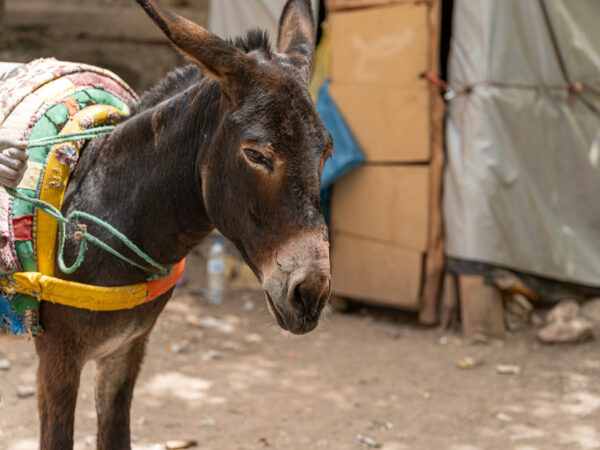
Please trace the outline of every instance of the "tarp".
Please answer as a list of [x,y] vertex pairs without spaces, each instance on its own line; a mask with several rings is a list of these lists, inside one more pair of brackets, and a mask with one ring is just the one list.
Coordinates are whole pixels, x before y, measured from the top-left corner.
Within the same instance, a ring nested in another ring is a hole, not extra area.
[[[272,44],[276,43],[279,19],[286,0],[211,0],[209,10],[209,28],[216,34],[224,38],[234,38],[253,28],[260,28],[268,30]],[[317,18],[318,6],[318,0],[312,0],[314,17]]]
[[[484,80],[507,83],[503,87],[477,83],[470,91],[449,101],[446,133],[448,162],[444,182],[444,209],[448,256],[462,260],[489,263],[553,279],[591,286],[600,286],[600,31],[600,2],[593,0],[546,0],[534,1],[512,0],[455,0],[449,67],[449,84],[457,91]],[[547,86],[543,89],[529,89],[528,85]],[[571,91],[560,87],[571,83]]]

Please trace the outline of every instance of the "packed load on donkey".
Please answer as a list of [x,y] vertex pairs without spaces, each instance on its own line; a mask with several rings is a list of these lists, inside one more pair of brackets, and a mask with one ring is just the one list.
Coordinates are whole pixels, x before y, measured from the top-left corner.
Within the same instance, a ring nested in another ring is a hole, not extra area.
[[84,140],[78,136],[70,139],[70,134],[91,130],[90,138],[102,125],[113,125],[130,114],[130,105],[137,100],[137,95],[128,85],[112,72],[95,66],[58,61],[52,58],[36,60],[28,64],[4,65],[8,70],[0,76],[0,135],[19,139],[29,144],[29,158],[26,171],[16,190],[21,198],[14,198],[4,189],[0,189],[0,287],[0,328],[16,334],[40,332],[36,312],[40,299],[93,310],[109,310],[132,306],[154,298],[171,288],[183,270],[183,263],[168,271],[165,277],[153,277],[146,282],[131,286],[111,287],[84,286],[80,284],[54,278],[55,243],[58,233],[56,219],[26,199],[39,200],[60,209],[70,174],[75,168]]

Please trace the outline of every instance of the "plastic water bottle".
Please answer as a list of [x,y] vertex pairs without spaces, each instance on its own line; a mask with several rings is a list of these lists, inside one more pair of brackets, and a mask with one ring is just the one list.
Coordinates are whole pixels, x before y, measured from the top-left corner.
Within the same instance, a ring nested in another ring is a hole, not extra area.
[[222,239],[221,237],[216,237],[210,249],[207,265],[208,286],[207,297],[210,304],[221,304],[223,300],[224,296],[225,254]]

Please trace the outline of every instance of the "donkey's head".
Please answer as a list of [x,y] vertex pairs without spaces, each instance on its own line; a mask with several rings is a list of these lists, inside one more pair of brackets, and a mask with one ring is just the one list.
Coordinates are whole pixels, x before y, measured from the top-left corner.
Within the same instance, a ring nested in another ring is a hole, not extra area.
[[[215,226],[227,237],[233,241],[261,281],[266,293],[268,307],[282,328],[298,334],[309,332],[316,327],[321,312],[329,296],[331,283],[330,276],[328,235],[319,204],[320,179],[323,166],[332,149],[332,139],[317,113],[307,89],[314,47],[314,25],[309,0],[289,0],[284,8],[280,21],[277,51],[272,51],[264,33],[254,32],[234,44],[223,40],[196,24],[159,8],[150,1],[138,0],[150,16],[179,50],[196,62],[206,75],[218,83],[221,94],[221,108],[218,124],[208,146],[204,148],[196,163],[206,212]],[[198,124],[198,133],[203,133],[202,124]]]

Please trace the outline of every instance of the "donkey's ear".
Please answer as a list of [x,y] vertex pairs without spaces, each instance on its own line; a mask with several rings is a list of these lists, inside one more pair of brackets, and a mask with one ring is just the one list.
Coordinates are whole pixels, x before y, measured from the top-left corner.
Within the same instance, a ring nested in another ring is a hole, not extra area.
[[249,63],[249,59],[246,54],[232,44],[222,39],[199,25],[176,14],[170,12],[158,6],[151,0],[136,0],[180,52],[192,59],[202,68],[206,75],[216,79],[226,91],[234,88],[237,80],[241,81],[243,70]]
[[312,10],[309,0],[288,0],[284,8],[280,19],[277,46],[278,52],[286,54],[294,65],[299,69],[299,75],[307,85],[310,78],[315,42],[315,28]]

